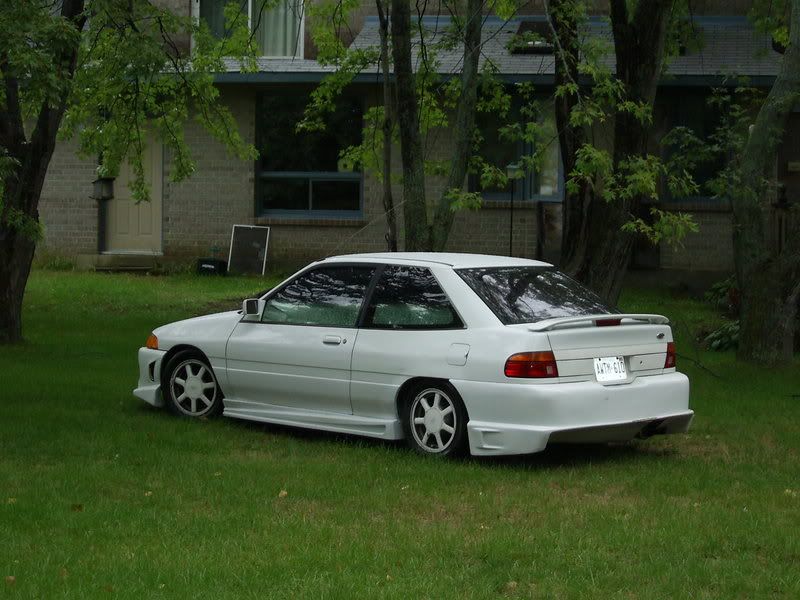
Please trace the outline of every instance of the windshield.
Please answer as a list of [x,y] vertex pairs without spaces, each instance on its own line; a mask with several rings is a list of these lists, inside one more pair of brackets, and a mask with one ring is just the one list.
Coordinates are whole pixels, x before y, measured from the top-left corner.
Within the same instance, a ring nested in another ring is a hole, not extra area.
[[531,323],[552,318],[619,312],[609,307],[593,292],[564,274],[551,267],[496,267],[488,268],[458,269],[458,273],[473,290],[505,325]]

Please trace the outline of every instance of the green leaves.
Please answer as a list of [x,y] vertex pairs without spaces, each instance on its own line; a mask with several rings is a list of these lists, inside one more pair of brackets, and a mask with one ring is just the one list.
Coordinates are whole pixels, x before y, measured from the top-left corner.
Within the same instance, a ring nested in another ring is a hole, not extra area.
[[653,245],[664,241],[674,247],[681,246],[683,239],[690,233],[699,231],[699,227],[690,214],[679,212],[664,211],[655,207],[651,207],[650,214],[653,222],[649,223],[639,217],[623,225],[622,230],[629,233],[638,233],[644,235]]
[[42,237],[43,233],[43,229],[38,220],[27,215],[21,210],[15,207],[7,205],[4,195],[4,187],[6,178],[10,176],[20,165],[18,160],[8,155],[5,149],[0,147],[0,224],[5,228],[22,234],[32,240],[39,241]]
[[445,195],[447,201],[449,202],[450,210],[454,212],[462,210],[476,210],[480,208],[482,204],[482,197],[480,193],[476,192],[466,192],[461,189],[454,188],[447,191]]
[[[147,145],[157,138],[172,154],[170,178],[178,182],[192,174],[195,166],[183,131],[192,120],[198,123],[239,158],[254,159],[255,149],[244,141],[230,110],[219,101],[219,90],[214,84],[215,73],[227,71],[227,63],[237,64],[243,70],[254,70],[257,50],[249,32],[247,15],[242,13],[238,2],[232,2],[225,9],[226,37],[216,39],[203,22],[198,23],[144,0],[125,1],[97,0],[91,4],[91,19],[81,32],[72,32],[81,41],[78,62],[73,78],[65,77],[63,85],[70,87],[61,133],[62,138],[77,135],[81,154],[99,159],[98,175],[116,176],[123,161],[128,162],[134,175],[132,190],[136,200],[148,200],[149,191],[145,182],[142,155]],[[40,9],[35,18],[44,23],[65,21]],[[33,77],[24,79],[24,87],[36,96],[37,81]],[[186,47],[190,38],[195,42],[189,53]],[[58,76],[58,70],[50,67],[49,76]]]

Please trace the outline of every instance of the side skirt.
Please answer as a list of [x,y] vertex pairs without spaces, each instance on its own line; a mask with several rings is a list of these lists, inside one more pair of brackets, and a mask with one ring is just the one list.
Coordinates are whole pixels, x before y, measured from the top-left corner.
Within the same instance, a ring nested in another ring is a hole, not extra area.
[[358,416],[350,414],[315,411],[257,403],[229,398],[225,398],[224,416],[247,420],[300,427],[393,440],[403,439],[403,431],[399,419],[384,419]]

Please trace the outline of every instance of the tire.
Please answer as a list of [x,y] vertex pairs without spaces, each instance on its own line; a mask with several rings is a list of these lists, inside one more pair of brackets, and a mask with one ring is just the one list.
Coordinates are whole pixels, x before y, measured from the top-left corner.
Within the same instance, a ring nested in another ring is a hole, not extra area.
[[214,373],[207,360],[197,351],[185,350],[178,353],[169,361],[162,384],[163,393],[167,409],[175,415],[188,418],[209,418],[219,415],[223,408],[223,395]]
[[467,446],[467,429],[468,415],[461,398],[453,386],[446,382],[432,380],[420,382],[411,386],[404,395],[400,415],[407,443],[413,449],[421,454],[440,456],[454,456],[463,454]]

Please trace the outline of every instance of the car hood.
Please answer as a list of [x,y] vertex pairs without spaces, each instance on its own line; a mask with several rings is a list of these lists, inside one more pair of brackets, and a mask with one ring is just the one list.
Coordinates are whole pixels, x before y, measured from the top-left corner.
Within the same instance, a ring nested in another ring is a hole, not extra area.
[[168,350],[173,346],[179,344],[186,344],[198,347],[211,356],[224,356],[224,347],[232,331],[242,318],[241,311],[235,310],[192,318],[175,322],[157,328],[152,332],[158,337],[159,349]]

